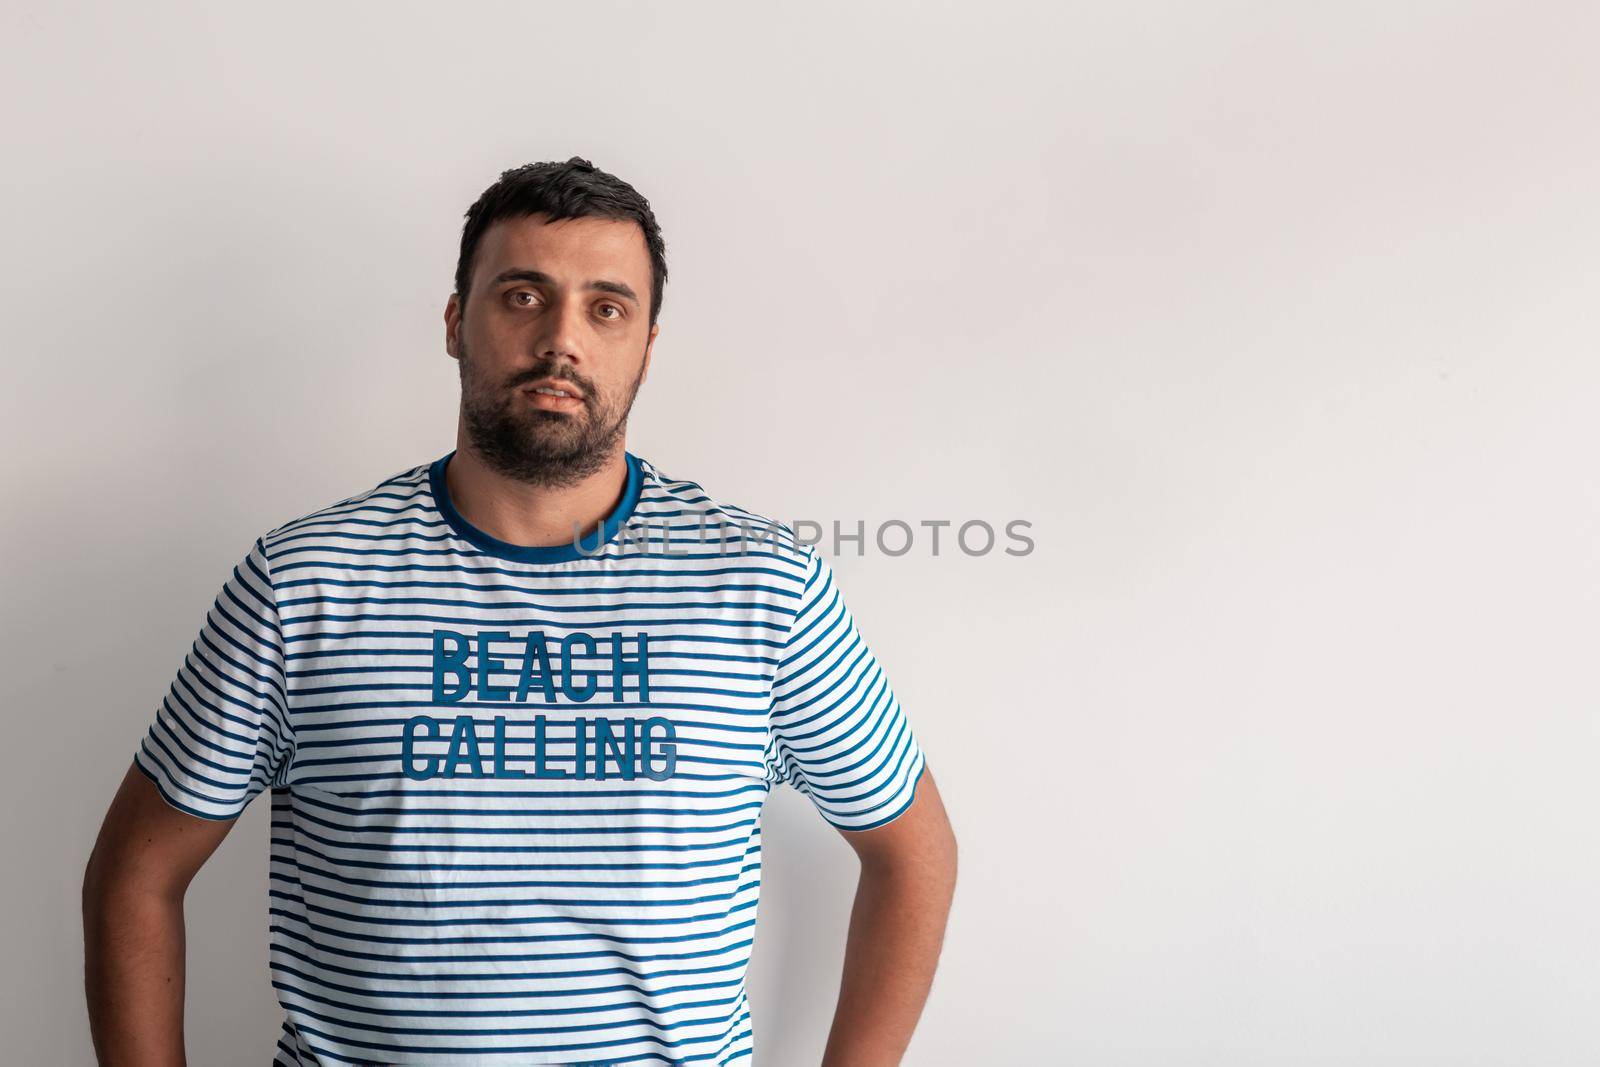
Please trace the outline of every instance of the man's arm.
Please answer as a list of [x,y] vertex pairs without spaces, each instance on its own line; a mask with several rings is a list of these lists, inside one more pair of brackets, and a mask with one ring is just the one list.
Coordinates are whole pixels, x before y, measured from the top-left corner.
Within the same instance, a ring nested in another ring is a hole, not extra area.
[[184,897],[190,881],[232,828],[235,820],[215,820],[185,814],[164,800],[151,780],[131,764],[106,816],[86,868],[82,891],[86,993],[93,1041],[101,1067],[180,1067],[184,1064],[183,1021],[185,960]]
[[867,830],[841,832],[861,860],[861,871],[849,925],[840,995],[821,1067],[895,1067],[900,1064],[930,990],[953,897],[957,868],[957,842],[931,773],[925,766],[912,804],[890,823]]

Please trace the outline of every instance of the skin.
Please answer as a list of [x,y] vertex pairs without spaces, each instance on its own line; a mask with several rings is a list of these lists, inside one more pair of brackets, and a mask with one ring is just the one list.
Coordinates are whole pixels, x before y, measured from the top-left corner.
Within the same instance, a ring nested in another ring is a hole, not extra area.
[[92,1038],[99,1063],[105,1067],[185,1067],[183,1024],[185,965],[184,897],[191,880],[231,830],[234,820],[210,820],[186,814],[168,804],[141,771],[131,763],[105,817],[89,860],[82,887],[86,990]]
[[[451,500],[467,521],[505,542],[531,546],[562,545],[593,531],[619,503],[626,481],[626,419],[647,371],[660,325],[649,323],[650,263],[642,232],[633,222],[587,218],[553,221],[537,215],[497,222],[486,230],[477,248],[468,298],[450,295],[444,312],[447,354],[457,361],[463,389],[456,452],[445,473]],[[191,881],[235,823],[192,816],[169,805],[137,767],[131,765],[106,815],[85,871],[82,894],[86,988],[92,1035],[99,1063],[108,1067],[185,1067],[183,1024],[185,957],[184,897]],[[821,1067],[893,1067],[901,1062],[931,987],[953,898],[957,866],[956,839],[931,772],[924,768],[913,803],[888,825],[840,833],[859,858],[860,870],[846,941],[840,991]],[[577,403],[534,399],[523,390],[546,376],[569,379],[582,396]],[[540,279],[503,277],[507,271],[539,271]]]
[[840,992],[821,1067],[895,1067],[900,1064],[929,993],[942,945],[957,878],[957,842],[931,771],[925,765],[912,804],[891,822],[865,831],[840,831],[862,864],[847,934]]

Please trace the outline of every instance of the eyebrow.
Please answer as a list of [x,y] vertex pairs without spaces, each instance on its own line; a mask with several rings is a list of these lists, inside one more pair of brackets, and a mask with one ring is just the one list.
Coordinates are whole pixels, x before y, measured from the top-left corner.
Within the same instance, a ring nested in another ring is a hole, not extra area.
[[[542,271],[520,268],[513,268],[502,272],[495,277],[491,284],[497,286],[514,280],[543,285],[555,285],[555,280]],[[587,290],[610,293],[625,298],[639,306],[640,301],[631,287],[621,282],[603,279],[589,281],[586,285]]]

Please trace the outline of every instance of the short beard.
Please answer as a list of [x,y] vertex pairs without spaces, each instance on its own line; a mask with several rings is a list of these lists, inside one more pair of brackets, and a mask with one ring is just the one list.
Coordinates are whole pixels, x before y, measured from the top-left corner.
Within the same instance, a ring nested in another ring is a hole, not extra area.
[[[598,395],[591,382],[558,364],[542,364],[515,377],[521,387],[495,388],[469,375],[470,354],[464,342],[459,344],[458,368],[462,390],[461,413],[472,447],[489,467],[502,475],[528,484],[549,487],[572,487],[605,468],[625,438],[627,419],[643,378],[643,363],[619,412]],[[571,415],[530,407],[519,394],[522,388],[544,377],[567,378],[584,391],[584,410]],[[576,433],[571,427],[584,419]]]

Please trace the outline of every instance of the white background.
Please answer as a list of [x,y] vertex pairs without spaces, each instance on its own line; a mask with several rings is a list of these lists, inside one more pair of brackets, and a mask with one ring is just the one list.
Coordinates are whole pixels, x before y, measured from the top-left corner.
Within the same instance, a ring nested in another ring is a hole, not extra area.
[[[1596,829],[1597,394],[1600,17],[1592,4],[435,4],[10,4],[4,6],[4,529],[6,1062],[89,1064],[77,891],[99,818],[223,579],[256,535],[452,448],[458,387],[441,328],[463,211],[504,167],[578,154],[634,183],[655,205],[671,270],[652,373],[635,409],[629,448],[719,497],[785,520],[1031,520],[1032,555],[833,555],[842,586],[916,727],[958,830],[962,869],[945,954],[908,1065],[1594,1064],[1600,1057],[1600,836]],[[854,856],[796,792],[767,806],[767,868],[751,983],[761,1067],[815,1067],[832,1010],[854,877]],[[258,799],[190,891],[189,1062],[207,1067],[265,1063],[280,1024],[265,965],[265,804]]]

